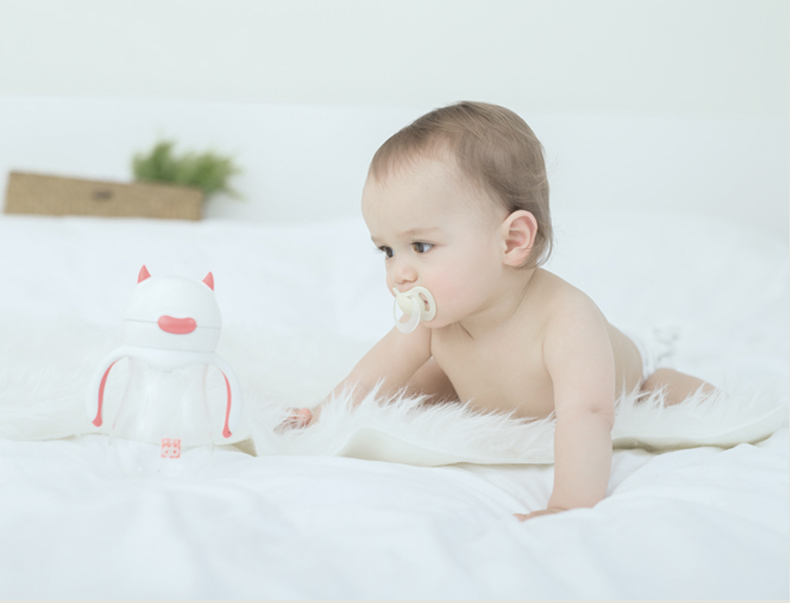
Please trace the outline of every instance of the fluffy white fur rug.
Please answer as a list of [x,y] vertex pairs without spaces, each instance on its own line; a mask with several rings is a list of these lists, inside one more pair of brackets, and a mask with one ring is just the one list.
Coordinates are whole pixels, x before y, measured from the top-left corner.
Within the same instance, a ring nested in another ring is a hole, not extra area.
[[[380,400],[373,391],[355,408],[347,394],[341,395],[324,409],[318,422],[306,429],[280,432],[274,428],[285,418],[285,408],[273,405],[260,406],[263,411],[253,425],[253,435],[258,454],[346,456],[427,466],[464,462],[482,464],[553,463],[554,418],[526,420],[499,413],[481,414],[460,403],[426,405],[422,398],[401,396]],[[636,392],[617,400],[615,425],[612,432],[613,444],[616,448],[640,447],[651,450],[663,450],[705,445],[728,447],[741,443],[761,441],[787,422],[787,404],[769,392],[745,391],[740,393],[724,392],[708,396],[698,392],[679,405],[665,406],[662,391],[640,397]]]
[[[342,377],[367,348],[368,343],[344,339],[335,333],[280,333],[253,329],[231,330],[224,334],[218,351],[233,366],[241,382],[250,432],[232,439],[236,442],[252,437],[258,455],[338,455],[430,466],[461,462],[494,464],[515,463],[552,463],[554,419],[526,421],[499,414],[479,414],[460,404],[425,405],[420,398],[397,397],[381,401],[373,391],[355,409],[344,395],[325,408],[320,421],[308,429],[276,432],[290,406],[311,406]],[[120,343],[119,330],[61,321],[56,328],[19,319],[2,321],[0,331],[0,437],[35,440],[61,438],[95,431],[86,416],[85,403],[90,375],[102,357]],[[751,387],[727,388],[719,395],[708,397],[697,395],[676,406],[665,407],[660,392],[642,400],[632,395],[618,401],[613,438],[614,446],[665,449],[703,445],[732,446],[742,442],[760,441],[787,423],[787,399],[773,387]],[[218,375],[209,375],[209,396],[215,418],[221,422],[223,385]],[[125,376],[121,362],[113,371],[106,390],[109,413]]]

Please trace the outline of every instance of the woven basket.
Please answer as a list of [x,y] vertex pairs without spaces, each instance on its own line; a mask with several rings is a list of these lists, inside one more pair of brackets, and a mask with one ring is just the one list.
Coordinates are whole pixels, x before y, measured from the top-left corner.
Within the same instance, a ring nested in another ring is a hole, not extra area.
[[172,219],[198,220],[202,218],[203,192],[198,188],[152,183],[124,183],[88,180],[18,172],[10,172],[8,180],[4,210],[6,214],[79,215],[110,217],[138,217]]

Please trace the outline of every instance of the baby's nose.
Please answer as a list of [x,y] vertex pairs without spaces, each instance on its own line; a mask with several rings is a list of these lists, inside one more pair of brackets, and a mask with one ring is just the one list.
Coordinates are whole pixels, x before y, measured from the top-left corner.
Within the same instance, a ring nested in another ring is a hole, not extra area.
[[406,263],[403,262],[396,264],[393,270],[393,279],[398,284],[413,282],[416,278],[416,271]]

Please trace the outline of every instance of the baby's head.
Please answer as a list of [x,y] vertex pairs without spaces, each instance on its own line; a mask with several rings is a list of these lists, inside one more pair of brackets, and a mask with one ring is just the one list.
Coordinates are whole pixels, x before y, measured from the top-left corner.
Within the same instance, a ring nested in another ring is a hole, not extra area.
[[407,170],[426,160],[441,161],[450,164],[467,186],[475,189],[478,194],[467,196],[477,203],[492,204],[495,213],[505,217],[519,211],[528,212],[534,217],[537,228],[529,255],[520,267],[531,268],[542,264],[549,258],[552,245],[552,230],[549,207],[549,187],[546,173],[543,147],[528,124],[512,111],[497,105],[473,102],[462,102],[434,110],[421,117],[392,136],[378,149],[371,162],[368,179],[383,183],[401,170]]

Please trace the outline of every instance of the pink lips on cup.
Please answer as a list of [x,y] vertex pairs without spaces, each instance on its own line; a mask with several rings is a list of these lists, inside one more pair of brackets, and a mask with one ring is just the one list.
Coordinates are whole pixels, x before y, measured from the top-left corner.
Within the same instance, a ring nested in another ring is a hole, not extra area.
[[187,334],[193,332],[197,327],[195,319],[189,318],[174,318],[163,314],[158,321],[158,326],[164,331],[173,334]]

